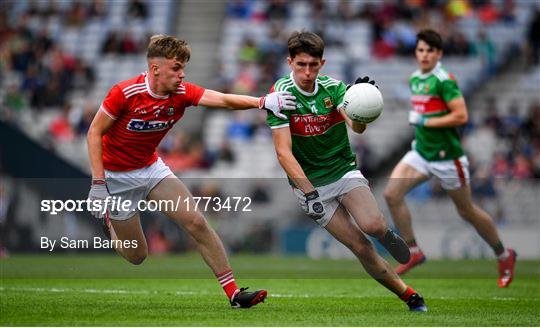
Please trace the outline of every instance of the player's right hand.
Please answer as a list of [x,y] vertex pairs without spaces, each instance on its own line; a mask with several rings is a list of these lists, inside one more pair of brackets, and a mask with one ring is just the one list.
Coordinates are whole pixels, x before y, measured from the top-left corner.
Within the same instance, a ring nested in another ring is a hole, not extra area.
[[271,111],[278,117],[282,119],[287,119],[287,116],[281,113],[282,110],[296,110],[296,97],[289,92],[285,91],[278,91],[266,95],[265,97],[261,97],[259,103],[259,109],[266,109]]
[[420,126],[424,126],[426,119],[420,114],[415,111],[409,111],[409,122],[411,125]]
[[317,190],[315,190],[306,194],[305,193],[306,211],[307,215],[313,218],[314,219],[318,219],[322,218],[325,214],[325,210],[324,205],[321,199]]
[[[105,205],[105,199],[111,196],[108,190],[105,179],[93,179],[89,193],[88,198],[92,203],[91,208],[91,214],[98,219],[102,219],[104,216],[104,212],[103,208]],[[102,209],[99,211],[93,207],[95,203],[99,204],[101,200],[101,205]]]

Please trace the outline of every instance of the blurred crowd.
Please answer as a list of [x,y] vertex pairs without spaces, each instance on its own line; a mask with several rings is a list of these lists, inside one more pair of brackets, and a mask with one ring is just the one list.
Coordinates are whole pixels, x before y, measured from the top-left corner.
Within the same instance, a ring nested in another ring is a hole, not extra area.
[[463,139],[471,161],[473,177],[486,182],[495,179],[505,183],[509,180],[540,180],[540,103],[536,100],[532,100],[525,115],[519,114],[523,111],[518,108],[517,102],[513,102],[505,114],[500,114],[501,110],[496,97],[486,98],[485,111],[490,114],[480,122],[470,122],[465,129]]
[[[371,27],[371,57],[378,59],[387,59],[397,56],[413,56],[417,30],[429,26],[437,26],[445,41],[444,50],[446,56],[482,56],[489,62],[493,62],[495,49],[492,41],[486,33],[481,30],[475,38],[469,37],[459,29],[457,23],[461,18],[474,17],[483,25],[487,27],[491,24],[502,22],[512,25],[515,21],[515,0],[505,0],[496,4],[489,0],[479,1],[455,0],[446,1],[428,0],[415,0],[368,2],[342,0],[338,1],[317,0],[306,2],[313,31],[322,36],[328,47],[344,48],[346,42],[354,42],[354,40],[343,40],[343,31],[347,23],[358,21],[368,22]],[[255,40],[247,32],[237,58],[242,67],[235,78],[223,78],[222,89],[227,90],[254,92],[266,91],[276,79],[280,77],[280,64],[286,55],[286,41],[289,33],[284,29],[285,23],[290,19],[292,3],[284,0],[257,1],[251,0],[230,0],[227,9],[227,19],[263,22],[269,25],[267,36]]]

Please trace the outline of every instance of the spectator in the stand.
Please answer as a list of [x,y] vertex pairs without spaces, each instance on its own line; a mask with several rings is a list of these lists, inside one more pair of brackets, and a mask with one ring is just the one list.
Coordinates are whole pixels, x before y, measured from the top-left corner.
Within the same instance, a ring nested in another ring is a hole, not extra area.
[[249,17],[251,13],[251,9],[253,2],[249,0],[232,0],[234,1],[229,1],[227,5],[227,16],[233,18],[245,19]]
[[510,170],[510,165],[505,155],[501,152],[496,152],[494,156],[493,162],[491,170],[492,174],[495,178],[505,178],[503,179],[509,178]]
[[284,0],[270,0],[266,11],[267,17],[270,20],[284,20],[288,19],[289,15],[288,1]]
[[530,105],[528,116],[523,123],[521,127],[524,135],[532,141],[540,141],[540,103],[535,102]]
[[530,47],[529,51],[530,55],[529,64],[536,65],[540,64],[540,9],[537,5],[528,28],[527,35],[528,47]]
[[216,162],[224,162],[228,164],[234,164],[236,160],[236,157],[234,153],[231,148],[230,144],[228,141],[228,139],[224,139],[221,144],[217,152],[214,157]]
[[470,16],[472,13],[472,8],[469,0],[450,0],[447,4],[446,3],[445,12],[447,16],[450,20],[454,20],[459,18],[466,17]]
[[495,57],[496,53],[495,51],[495,47],[492,41],[486,33],[486,32],[481,30],[478,34],[478,37],[474,45],[475,53],[481,57],[485,65],[487,65],[488,71],[493,74],[495,67]]
[[484,24],[490,24],[494,23],[498,21],[500,17],[500,14],[498,9],[496,5],[493,4],[491,0],[484,0],[482,5],[477,9],[477,15],[480,21]]
[[104,54],[113,54],[120,53],[121,49],[121,44],[120,39],[117,32],[116,31],[112,31],[108,33],[101,49],[101,53]]
[[72,105],[69,103],[65,103],[63,107],[61,115],[57,117],[50,123],[49,128],[49,132],[53,139],[57,142],[72,142],[75,137],[75,133],[72,127],[69,119],[69,115],[71,110]]
[[511,138],[515,138],[520,133],[520,129],[522,125],[522,119],[519,114],[518,109],[514,101],[509,110],[508,114],[504,115],[502,119],[502,130],[504,133],[505,137]]
[[87,16],[87,12],[86,7],[85,7],[83,2],[81,2],[75,1],[68,10],[65,17],[66,24],[69,26],[80,27],[85,21]]
[[21,112],[26,106],[26,102],[23,95],[19,90],[17,84],[12,83],[7,86],[7,89],[2,102],[2,107],[0,110],[1,111],[4,109],[10,113]]
[[123,54],[133,54],[139,52],[138,45],[133,36],[129,31],[125,31],[122,36],[120,40],[120,53]]
[[248,64],[244,64],[236,78],[232,87],[232,91],[235,93],[253,93],[257,90],[259,73],[258,75],[258,66],[254,63],[250,63]]
[[516,19],[516,12],[515,14],[516,6],[514,0],[504,0],[502,9],[500,12],[500,19],[506,23],[511,24],[515,23]]
[[72,85],[73,89],[78,90],[90,90],[95,82],[95,73],[92,67],[86,63],[83,59],[77,58],[75,61],[75,65],[73,71],[73,77],[71,85]]
[[89,4],[88,8],[88,12],[87,13],[89,17],[103,17],[106,15],[107,11],[107,4],[106,0],[94,0]]
[[239,113],[235,113],[234,118],[230,123],[227,129],[227,138],[233,140],[247,140],[251,139],[253,131],[252,132],[252,127],[249,121],[244,113],[237,112]]
[[127,11],[127,15],[131,18],[136,18],[145,19],[148,17],[148,13],[147,6],[146,2],[141,0],[131,0],[128,5]]
[[455,32],[448,37],[445,46],[445,54],[450,55],[467,56],[472,53],[471,45],[463,33],[459,32]]
[[82,112],[79,117],[76,121],[74,125],[76,131],[79,136],[82,136],[87,134],[89,128],[94,116],[95,116],[95,108],[97,108],[93,102],[89,101],[84,105]]
[[485,124],[493,128],[495,133],[496,133],[497,137],[503,137],[504,135],[502,128],[502,121],[499,115],[499,110],[498,110],[496,98],[492,97],[486,98],[486,102],[484,111],[488,114],[484,121]]
[[11,64],[11,68],[18,72],[25,72],[28,68],[28,67],[34,63],[35,57],[31,47],[31,42],[32,34],[28,35],[29,31],[23,26],[21,26],[12,37],[8,39],[8,47],[9,53],[8,58]]
[[256,181],[251,187],[251,189],[249,193],[250,197],[251,200],[256,204],[266,204],[270,202],[271,198],[271,196],[268,191],[268,186],[262,181]]
[[252,38],[246,38],[243,42],[240,48],[239,53],[239,60],[242,62],[248,63],[252,63],[257,62],[260,56],[259,51],[255,42]]
[[522,153],[518,153],[515,157],[511,169],[511,175],[513,179],[522,180],[529,179],[533,177],[533,171],[532,166],[528,158]]

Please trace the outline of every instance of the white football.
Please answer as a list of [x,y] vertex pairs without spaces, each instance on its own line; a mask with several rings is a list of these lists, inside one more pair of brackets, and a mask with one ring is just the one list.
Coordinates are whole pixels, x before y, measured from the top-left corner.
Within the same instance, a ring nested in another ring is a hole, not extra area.
[[352,86],[347,90],[344,96],[344,103],[343,107],[348,117],[353,120],[362,123],[368,123],[372,122],[379,117],[383,109],[384,105],[382,94],[377,87],[369,83],[360,83]]

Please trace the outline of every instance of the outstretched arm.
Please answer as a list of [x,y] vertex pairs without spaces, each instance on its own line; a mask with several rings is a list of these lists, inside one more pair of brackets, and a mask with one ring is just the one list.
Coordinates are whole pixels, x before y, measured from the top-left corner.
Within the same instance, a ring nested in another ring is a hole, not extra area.
[[226,94],[212,90],[206,89],[203,94],[198,104],[213,108],[226,108],[240,110],[253,108],[266,109],[271,111],[278,117],[285,119],[287,117],[280,111],[287,110],[295,110],[296,106],[295,97],[288,92],[273,92],[263,97],[258,98],[249,96],[233,94]]
[[203,94],[198,104],[201,105],[212,108],[224,108],[240,110],[258,108],[259,104],[260,98],[244,95],[231,94],[227,94],[212,90],[206,89]]

